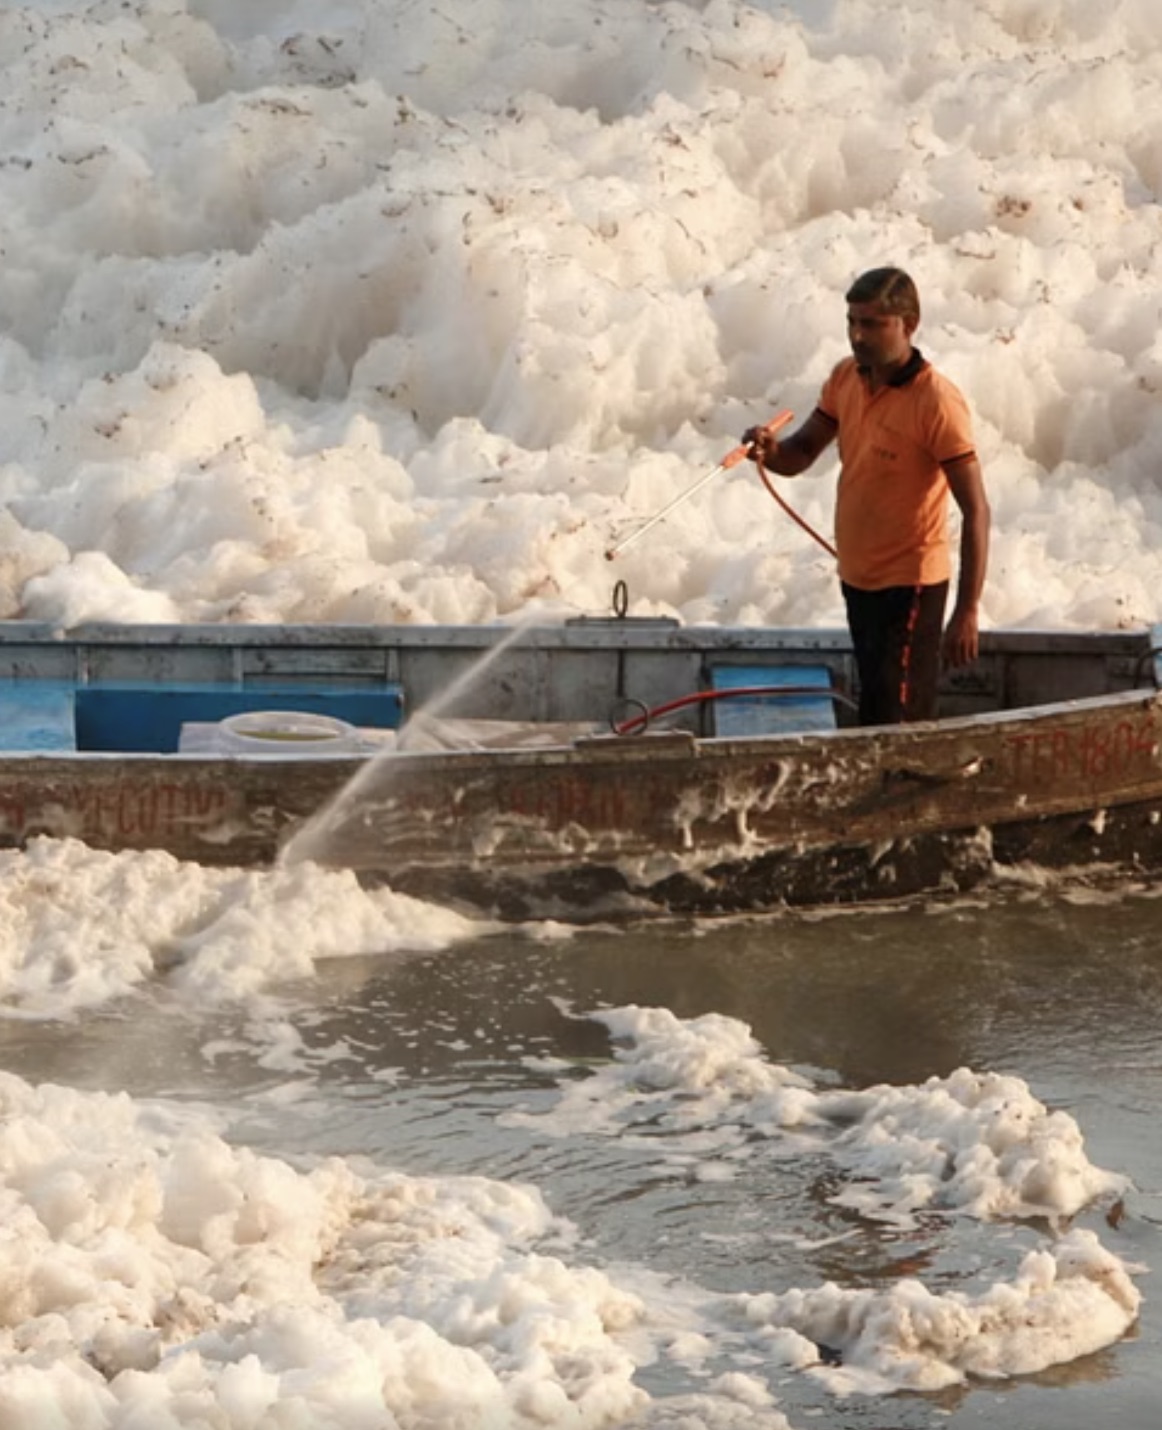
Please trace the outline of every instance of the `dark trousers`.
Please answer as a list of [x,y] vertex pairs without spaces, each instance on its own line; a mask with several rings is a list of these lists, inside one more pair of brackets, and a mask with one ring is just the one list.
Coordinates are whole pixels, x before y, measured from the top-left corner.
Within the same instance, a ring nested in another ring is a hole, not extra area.
[[859,723],[877,725],[934,718],[940,667],[940,649],[948,582],[935,585],[864,590],[841,583],[859,678]]

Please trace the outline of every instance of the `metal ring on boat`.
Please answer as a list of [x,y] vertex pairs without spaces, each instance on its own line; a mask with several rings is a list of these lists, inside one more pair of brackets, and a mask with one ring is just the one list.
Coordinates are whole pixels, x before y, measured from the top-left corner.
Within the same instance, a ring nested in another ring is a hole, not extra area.
[[[614,704],[609,713],[609,724],[613,733],[620,736],[641,734],[649,727],[650,709],[645,702],[633,697],[622,696]],[[630,723],[634,724],[633,730],[627,730],[621,727]],[[632,722],[629,718],[631,711],[636,718]]]
[[1157,665],[1159,656],[1162,656],[1162,647],[1152,645],[1151,649],[1141,655],[1135,665],[1132,679],[1134,688],[1139,687],[1147,665],[1152,662],[1155,664],[1154,688],[1158,688]]

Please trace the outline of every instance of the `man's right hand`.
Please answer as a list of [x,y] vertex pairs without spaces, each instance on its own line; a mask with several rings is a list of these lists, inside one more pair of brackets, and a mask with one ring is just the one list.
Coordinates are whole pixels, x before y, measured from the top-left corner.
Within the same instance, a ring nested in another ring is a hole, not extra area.
[[742,438],[747,450],[746,455],[775,474],[786,477],[795,476],[806,470],[837,435],[837,426],[817,409],[781,443],[777,435],[786,422],[776,419],[765,426],[748,429]]
[[777,452],[779,445],[776,433],[765,427],[754,426],[748,429],[742,436],[742,444],[747,447],[747,456],[758,464],[767,465]]

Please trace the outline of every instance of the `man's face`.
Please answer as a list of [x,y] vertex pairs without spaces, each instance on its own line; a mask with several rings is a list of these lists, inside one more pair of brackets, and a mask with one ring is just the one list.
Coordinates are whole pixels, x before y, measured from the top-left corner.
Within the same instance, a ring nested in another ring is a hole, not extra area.
[[848,336],[853,355],[860,367],[883,368],[899,365],[907,360],[911,351],[911,337],[915,327],[914,320],[895,314],[885,313],[877,303],[849,303],[847,311]]

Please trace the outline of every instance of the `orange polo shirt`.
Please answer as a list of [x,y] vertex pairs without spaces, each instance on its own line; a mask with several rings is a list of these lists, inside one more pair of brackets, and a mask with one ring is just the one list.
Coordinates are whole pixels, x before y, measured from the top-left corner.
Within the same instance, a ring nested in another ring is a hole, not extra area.
[[852,357],[839,362],[823,386],[818,411],[837,426],[841,466],[836,505],[836,542],[841,580],[855,587],[871,591],[901,585],[934,584],[950,579],[951,559],[948,526],[948,484],[941,464],[974,454],[973,430],[967,403],[956,385],[939,373],[914,348],[912,358],[890,383],[873,393]]

